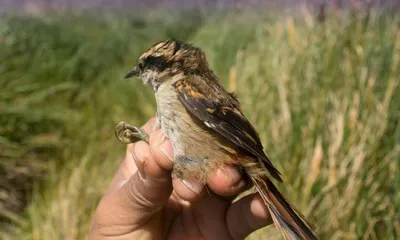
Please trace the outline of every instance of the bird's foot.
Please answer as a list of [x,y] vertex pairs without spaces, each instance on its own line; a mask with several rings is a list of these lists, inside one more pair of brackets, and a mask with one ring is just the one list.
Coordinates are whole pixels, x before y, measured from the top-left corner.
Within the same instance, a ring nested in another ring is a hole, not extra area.
[[148,139],[149,139],[148,135],[145,131],[140,128],[131,125],[126,122],[120,122],[116,125],[115,130],[115,134],[119,141],[126,144],[133,143],[139,141],[144,141],[148,143]]

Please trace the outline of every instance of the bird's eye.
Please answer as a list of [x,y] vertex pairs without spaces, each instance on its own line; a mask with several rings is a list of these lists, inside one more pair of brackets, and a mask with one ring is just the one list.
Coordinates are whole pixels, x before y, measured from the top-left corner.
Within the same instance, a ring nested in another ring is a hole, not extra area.
[[138,66],[139,68],[139,69],[143,70],[144,69],[144,65],[143,62],[139,62]]

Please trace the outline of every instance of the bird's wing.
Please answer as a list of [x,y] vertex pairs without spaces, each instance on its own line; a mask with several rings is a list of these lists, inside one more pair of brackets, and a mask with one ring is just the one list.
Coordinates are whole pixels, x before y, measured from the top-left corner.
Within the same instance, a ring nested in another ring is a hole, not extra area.
[[[223,101],[221,99],[211,99],[206,97],[206,92],[210,92],[213,89],[208,85],[202,85],[196,84],[196,81],[188,81],[188,79],[182,79],[173,83],[174,88],[178,94],[180,100],[190,113],[203,122],[207,126],[218,133],[238,147],[261,160],[270,172],[273,177],[282,182],[279,172],[272,164],[264,152],[262,144],[256,131],[239,109],[237,100],[233,98],[228,93],[223,90],[221,94],[225,94],[232,99],[235,104],[229,104],[230,101]],[[206,91],[208,86],[209,91]]]

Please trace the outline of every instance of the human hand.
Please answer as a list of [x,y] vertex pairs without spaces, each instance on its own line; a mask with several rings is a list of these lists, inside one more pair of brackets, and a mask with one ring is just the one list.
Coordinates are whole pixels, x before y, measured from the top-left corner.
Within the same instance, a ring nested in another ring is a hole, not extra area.
[[93,216],[91,229],[89,235],[90,239],[191,239],[242,239],[254,231],[273,222],[266,207],[258,194],[252,194],[232,203],[233,198],[245,189],[245,182],[241,177],[238,170],[229,165],[210,174],[207,185],[212,192],[208,193],[204,185],[170,176],[173,165],[173,152],[172,145],[159,129],[149,131],[154,123],[154,117],[142,127],[149,135],[149,144],[141,141],[128,145],[126,155],[111,183],[109,188],[101,200]]

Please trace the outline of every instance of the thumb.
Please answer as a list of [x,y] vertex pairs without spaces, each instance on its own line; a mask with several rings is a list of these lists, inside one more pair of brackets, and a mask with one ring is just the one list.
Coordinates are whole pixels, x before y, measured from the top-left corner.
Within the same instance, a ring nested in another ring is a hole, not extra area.
[[124,161],[131,161],[131,163],[121,165],[132,165],[133,161],[137,168],[133,175],[116,189],[103,197],[94,216],[94,222],[101,226],[121,226],[117,229],[125,228],[130,231],[136,229],[148,220],[166,204],[172,192],[172,183],[170,169],[166,168],[163,163],[168,162],[172,163],[166,155],[173,156],[171,144],[162,135],[158,129],[150,134],[150,144],[140,141],[132,145]]

